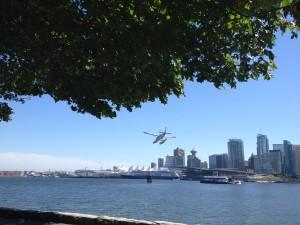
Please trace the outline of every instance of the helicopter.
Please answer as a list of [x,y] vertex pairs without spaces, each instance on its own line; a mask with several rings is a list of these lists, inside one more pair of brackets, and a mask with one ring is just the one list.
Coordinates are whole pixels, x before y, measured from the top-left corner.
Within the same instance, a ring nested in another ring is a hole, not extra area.
[[161,131],[157,134],[150,133],[146,132],[143,133],[156,137],[154,141],[153,140],[153,144],[157,143],[162,144],[166,142],[168,138],[177,138],[173,136],[166,136],[167,134],[171,134],[173,133],[168,133],[167,130],[167,128],[165,128],[164,132]]

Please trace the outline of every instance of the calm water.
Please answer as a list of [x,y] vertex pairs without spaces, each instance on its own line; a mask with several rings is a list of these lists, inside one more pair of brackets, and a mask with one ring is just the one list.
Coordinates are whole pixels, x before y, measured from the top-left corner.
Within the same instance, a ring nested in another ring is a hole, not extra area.
[[265,184],[245,183],[241,185],[224,185],[202,184],[198,182],[180,181],[155,181],[151,184],[147,184],[144,180],[100,179],[92,179],[28,178],[0,178],[0,207],[10,207],[24,209],[30,209],[64,211],[126,217],[131,218],[153,220],[163,220],[193,224],[207,225],[212,224],[260,224],[264,225],[269,224],[291,225],[300,224],[300,184]]

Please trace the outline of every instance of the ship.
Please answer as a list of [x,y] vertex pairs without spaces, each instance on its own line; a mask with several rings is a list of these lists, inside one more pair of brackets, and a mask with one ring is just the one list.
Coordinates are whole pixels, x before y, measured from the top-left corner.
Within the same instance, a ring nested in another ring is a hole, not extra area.
[[121,172],[110,170],[94,170],[80,169],[82,170],[77,170],[72,173],[63,174],[59,175],[59,177],[64,178],[121,178],[120,173]]
[[158,179],[169,180],[178,179],[181,177],[174,171],[161,170],[151,171],[146,171],[139,170],[135,171],[132,171],[122,174],[121,175],[122,178],[131,179],[147,179],[147,177],[151,177],[153,179]]

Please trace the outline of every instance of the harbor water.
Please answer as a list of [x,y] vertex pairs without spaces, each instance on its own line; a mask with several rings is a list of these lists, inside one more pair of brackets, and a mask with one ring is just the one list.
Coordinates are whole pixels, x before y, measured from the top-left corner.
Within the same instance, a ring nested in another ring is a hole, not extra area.
[[61,211],[74,212],[151,220],[162,220],[192,224],[210,225],[219,224],[227,225],[236,224],[244,225],[253,224],[291,225],[300,224],[300,184],[288,184],[280,183],[276,184],[264,183],[243,183],[242,185],[204,184],[194,181],[181,181],[155,180],[151,183],[147,183],[146,180],[122,179],[65,178],[0,177],[0,207],[5,207],[23,209],[31,209],[49,211]]

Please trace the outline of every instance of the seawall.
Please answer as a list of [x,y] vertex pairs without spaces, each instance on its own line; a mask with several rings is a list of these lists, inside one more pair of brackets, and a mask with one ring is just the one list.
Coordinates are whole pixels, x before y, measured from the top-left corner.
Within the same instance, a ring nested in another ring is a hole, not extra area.
[[41,211],[29,210],[23,210],[8,208],[0,208],[0,224],[19,225],[44,225],[53,224],[62,225],[66,224],[71,225],[185,225],[181,223],[175,223],[163,221],[151,221],[130,219],[124,218],[104,216],[100,216],[84,214],[73,213],[61,212]]

